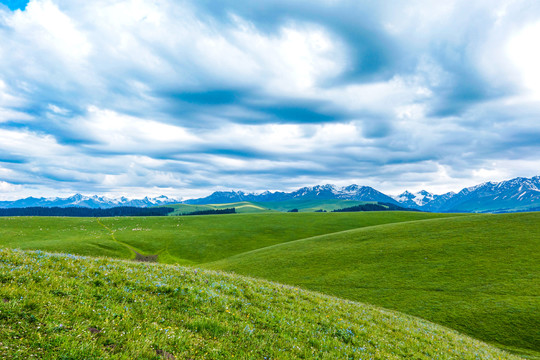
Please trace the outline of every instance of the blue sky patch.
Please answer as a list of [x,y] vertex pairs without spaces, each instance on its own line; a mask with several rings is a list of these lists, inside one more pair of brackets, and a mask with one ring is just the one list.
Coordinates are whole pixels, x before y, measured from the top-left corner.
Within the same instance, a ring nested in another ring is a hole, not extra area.
[[11,10],[13,11],[16,10],[24,10],[29,1],[23,0],[2,0],[0,3],[6,6]]

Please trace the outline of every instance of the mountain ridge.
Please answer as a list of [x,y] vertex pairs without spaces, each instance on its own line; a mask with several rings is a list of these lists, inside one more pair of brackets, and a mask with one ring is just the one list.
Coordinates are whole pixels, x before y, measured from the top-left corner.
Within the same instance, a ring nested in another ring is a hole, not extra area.
[[171,204],[180,202],[180,199],[169,198],[163,195],[153,198],[145,197],[142,199],[129,199],[125,197],[115,198],[111,198],[97,195],[87,196],[78,193],[66,198],[56,197],[40,198],[30,197],[13,201],[0,201],[0,208],[44,207],[84,207],[97,209],[98,208],[106,209],[114,207],[124,206],[137,207],[147,207]]
[[186,200],[184,203],[197,205],[244,201],[264,202],[275,201],[285,201],[299,199],[305,200],[312,199],[324,200],[334,199],[353,200],[383,202],[399,205],[393,198],[368,186],[360,186],[355,184],[339,188],[331,184],[303,187],[295,191],[287,193],[279,191],[273,192],[266,191],[260,194],[252,193],[246,193],[242,191],[221,191],[215,192],[208,196],[203,198]]
[[[413,194],[407,191],[393,198],[403,205],[420,210],[426,211],[445,212],[508,212],[532,210],[540,207],[540,176],[536,176],[531,178],[519,177],[508,180],[497,182],[489,181],[473,186],[464,188],[457,193],[450,192],[445,194],[437,195],[423,190]],[[431,199],[425,202],[426,197]]]
[[496,182],[491,181],[465,188],[458,192],[449,192],[442,194],[434,194],[425,190],[414,193],[406,191],[396,196],[390,196],[371,187],[354,184],[341,187],[330,184],[303,187],[291,192],[277,191],[272,192],[268,190],[260,193],[248,193],[240,190],[222,191],[216,191],[206,197],[182,201],[162,195],[154,198],[130,199],[123,197],[115,199],[97,195],[87,196],[76,194],[67,198],[40,198],[30,197],[13,201],[0,201],[0,208],[33,207],[64,207],[77,206],[95,208],[107,208],[121,206],[149,207],[180,203],[195,205],[220,204],[245,201],[258,202],[275,202],[295,200],[350,200],[388,203],[422,211],[437,212],[496,212],[536,211],[540,210],[540,175],[531,178],[519,177],[504,181]]

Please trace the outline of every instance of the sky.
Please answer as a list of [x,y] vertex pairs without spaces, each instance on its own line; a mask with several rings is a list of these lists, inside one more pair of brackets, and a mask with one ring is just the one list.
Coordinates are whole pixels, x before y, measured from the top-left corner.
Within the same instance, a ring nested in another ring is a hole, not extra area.
[[75,193],[136,197],[164,195],[183,199],[205,196],[216,190],[289,190],[318,184],[367,185],[389,194],[425,189],[438,194],[485,182],[540,175],[540,2],[535,0],[399,1],[314,0],[262,0],[246,2],[227,0],[14,0],[0,2],[0,201],[32,196],[66,196]]

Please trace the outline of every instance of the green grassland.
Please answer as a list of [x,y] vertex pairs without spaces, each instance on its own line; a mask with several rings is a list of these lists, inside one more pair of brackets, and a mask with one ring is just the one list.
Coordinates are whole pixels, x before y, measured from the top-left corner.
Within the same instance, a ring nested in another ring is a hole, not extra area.
[[98,219],[90,218],[35,217],[0,217],[0,247],[39,250],[54,252],[62,252],[81,255],[96,256],[104,256],[120,258],[129,258],[133,255],[126,246],[113,240],[110,233],[98,223]]
[[495,348],[438,325],[406,315],[295,288],[244,277],[171,265],[138,263],[124,261],[2,249],[0,257],[0,358],[12,359],[305,359],[518,359]]
[[538,356],[540,348],[540,245],[540,213],[482,215],[426,220],[369,227],[295,241],[237,255],[205,266],[296,285],[337,296],[378,305],[422,317],[500,346]]
[[218,210],[231,208],[235,208],[236,213],[250,213],[273,212],[273,210],[267,207],[262,204],[250,202],[241,202],[222,204],[195,205],[185,204],[177,204],[167,205],[164,207],[174,208],[175,210],[168,215],[171,216],[175,216],[187,214],[192,213],[197,211],[210,210]]
[[215,210],[235,207],[237,213],[263,213],[279,211],[280,212],[286,212],[295,208],[300,212],[313,212],[323,210],[328,212],[339,209],[376,202],[372,202],[334,199],[328,200],[312,200],[296,199],[294,200],[271,202],[247,202],[249,201],[223,204],[192,205],[188,204],[178,204],[166,205],[166,207],[171,207],[176,210],[168,215],[173,216],[181,215],[203,210]]
[[312,212],[322,210],[330,212],[330,211],[370,203],[375,203],[377,202],[372,202],[348,200],[340,200],[336,199],[326,200],[318,200],[301,199],[295,200],[274,202],[254,203],[278,211],[286,212],[293,209],[297,209],[301,212]]
[[295,213],[267,212],[223,215],[86,219],[74,218],[0,218],[0,247],[41,250],[86,255],[134,259],[136,254],[157,255],[158,262],[188,265],[229,271],[266,279],[401,311],[439,323],[500,347],[533,358],[540,358],[539,314],[540,304],[540,261],[538,253],[540,238],[540,213],[494,215],[442,214],[407,212],[317,213]]
[[438,214],[399,212],[371,212],[367,213],[299,213],[295,214],[277,213],[215,215],[176,217],[125,217],[94,219],[43,217],[14,217],[0,218],[0,247],[66,252],[81,255],[108,256],[123,258],[135,258],[134,250],[142,254],[158,254],[158,262],[184,264],[199,264],[217,260],[256,249],[294,240],[368,226],[424,219],[454,216],[449,214]]

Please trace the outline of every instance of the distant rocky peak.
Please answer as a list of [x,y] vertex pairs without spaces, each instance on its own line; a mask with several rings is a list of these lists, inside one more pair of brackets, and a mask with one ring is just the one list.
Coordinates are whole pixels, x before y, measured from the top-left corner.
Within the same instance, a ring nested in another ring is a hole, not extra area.
[[411,198],[415,196],[415,195],[407,190],[404,191],[404,192],[399,195],[398,196],[398,197]]

